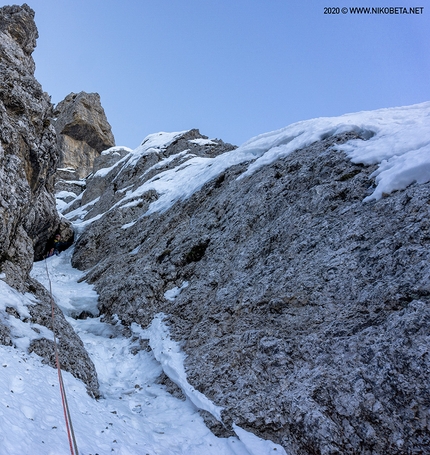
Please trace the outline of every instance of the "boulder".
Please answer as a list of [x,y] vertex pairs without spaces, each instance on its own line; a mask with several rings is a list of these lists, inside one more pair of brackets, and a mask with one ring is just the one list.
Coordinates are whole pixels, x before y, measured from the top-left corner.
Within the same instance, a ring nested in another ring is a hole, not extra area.
[[73,179],[85,177],[92,172],[93,163],[96,157],[100,156],[101,152],[114,146],[115,143],[110,124],[108,122],[98,93],[79,92],[70,94],[56,106],[54,114],[56,118],[54,124],[58,137],[58,142],[60,153],[60,160],[59,167],[75,171]]

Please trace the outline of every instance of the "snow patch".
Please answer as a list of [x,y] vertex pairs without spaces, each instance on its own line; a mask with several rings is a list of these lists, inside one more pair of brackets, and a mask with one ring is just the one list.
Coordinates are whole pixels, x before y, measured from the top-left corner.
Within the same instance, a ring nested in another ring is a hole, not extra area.
[[70,197],[75,198],[77,197],[76,193],[69,191],[61,191],[55,194],[58,199],[65,199]]
[[[237,180],[246,178],[262,167],[267,165],[315,142],[347,132],[357,132],[364,140],[352,140],[334,148],[344,151],[353,162],[379,165],[375,174],[377,186],[373,194],[364,200],[380,199],[383,193],[389,193],[397,189],[403,189],[413,182],[424,183],[430,181],[430,101],[417,105],[348,114],[337,117],[325,117],[298,122],[282,129],[257,136],[246,142],[238,148],[213,158],[195,157],[172,169],[161,172],[133,191],[128,191],[118,205],[122,205],[142,196],[146,192],[152,190],[157,191],[158,199],[152,202],[144,216],[157,212],[164,212],[178,201],[187,199],[209,181],[217,177],[231,166],[244,163],[250,163],[247,169]],[[152,135],[134,153],[137,159],[128,163],[133,164],[142,153],[146,153],[158,140],[165,145],[182,133],[158,133],[162,136]]]
[[217,145],[217,143],[209,139],[197,138],[199,139],[189,140],[188,142],[202,146],[211,145]]
[[[98,197],[83,206],[79,207],[76,209],[66,214],[65,216],[69,221],[83,220],[84,218],[88,213],[92,206],[94,206],[100,199],[100,197]],[[80,197],[82,198],[83,193],[77,197],[81,196]]]
[[104,156],[109,155],[113,155],[120,156],[120,154],[119,152],[125,151],[129,153],[133,152],[131,151],[133,150],[129,148],[124,146],[115,146],[101,152],[101,155]]
[[195,156],[196,155],[188,154],[189,149],[183,151],[176,154],[171,155],[168,157],[163,159],[159,162],[149,168],[142,174],[141,178],[142,178],[149,173],[154,170],[159,169],[164,167],[176,159],[183,157],[191,156]]
[[276,444],[271,441],[262,439],[251,433],[244,430],[235,424],[233,424],[233,429],[238,437],[248,450],[250,455],[288,455],[281,445]]
[[218,421],[222,422],[221,415],[222,408],[213,404],[207,397],[195,389],[188,383],[184,365],[185,354],[180,349],[179,344],[171,340],[169,330],[164,322],[165,314],[159,313],[154,318],[150,326],[144,330],[134,322],[131,329],[142,338],[147,339],[156,359],[161,365],[165,373],[173,382],[179,386],[190,401],[199,409],[205,410],[212,414]]
[[[17,291],[4,282],[0,280],[0,322],[9,327],[12,341],[16,347],[24,351],[28,349],[32,341],[41,338],[53,339],[53,335],[52,331],[41,325],[27,321],[31,316],[28,307],[37,303],[33,295],[27,293],[23,294]],[[15,309],[16,315],[10,314],[5,309]]]
[[121,229],[125,230],[128,229],[136,224],[137,221],[134,221],[130,222],[121,226]]
[[169,290],[164,293],[164,298],[165,298],[170,301],[173,301],[179,296],[183,289],[187,288],[189,286],[189,282],[185,280],[181,286],[182,287],[175,287]]
[[78,282],[84,277],[85,273],[71,267],[65,270],[64,265],[64,261],[70,261],[74,251],[73,246],[57,256],[53,256],[45,261],[35,262],[30,275],[49,289],[49,283],[46,267],[47,268],[51,282],[52,293],[55,301],[66,316],[75,317],[79,316],[84,311],[98,317],[99,311],[97,306],[98,300],[98,295],[93,286],[85,282]]
[[139,245],[130,252],[129,251],[129,255],[133,256],[137,255],[141,248],[141,245]]
[[73,168],[57,168],[57,171],[67,172],[71,173],[75,173],[77,171]]
[[148,135],[142,142],[140,146],[133,150],[127,161],[126,166],[134,166],[142,157],[151,153],[158,153],[166,148],[177,139],[188,132],[186,130],[181,132],[161,132]]

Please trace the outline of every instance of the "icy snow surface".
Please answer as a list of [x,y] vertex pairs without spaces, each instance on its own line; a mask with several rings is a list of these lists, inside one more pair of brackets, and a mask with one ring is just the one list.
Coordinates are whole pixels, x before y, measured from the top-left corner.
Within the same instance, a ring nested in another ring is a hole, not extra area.
[[[197,406],[219,416],[221,409],[192,387],[187,381],[183,363],[184,356],[177,343],[170,339],[168,328],[163,322],[163,315],[159,314],[145,331],[134,323],[132,337],[125,337],[120,321],[114,326],[101,322],[100,317],[76,320],[68,316],[85,310],[96,314],[97,295],[92,286],[80,280],[84,273],[70,267],[72,248],[47,260],[54,298],[82,340],[97,369],[103,398],[96,401],[88,396],[84,385],[70,374],[64,372],[64,380],[75,433],[80,454],[161,455],[224,455],[285,454],[283,448],[269,441],[264,441],[252,434],[236,428],[237,437],[218,438],[209,431],[197,411]],[[0,432],[0,455],[65,455],[70,453],[64,422],[56,370],[42,364],[38,356],[26,354],[12,347],[0,346],[2,374],[0,378],[0,428],[8,430]],[[15,291],[0,279],[0,308],[13,307],[22,319],[9,316],[17,321],[12,340],[31,338],[34,326],[23,321],[28,315],[28,305],[34,304],[34,297]],[[181,387],[188,399],[183,401],[172,396],[156,381],[163,370],[175,382]],[[34,263],[32,276],[48,287],[45,262]],[[143,340],[148,340],[153,352],[137,349]],[[37,325],[46,337],[52,339],[50,331]]]
[[[380,164],[373,175],[376,179],[377,187],[364,201],[376,200],[381,198],[383,194],[402,189],[415,182],[422,183],[430,181],[430,101],[416,105],[348,114],[337,117],[326,117],[302,121],[278,130],[254,137],[236,149],[213,158],[194,157],[174,168],[160,173],[133,191],[127,191],[119,206],[129,206],[146,192],[154,189],[159,195],[157,200],[152,202],[146,214],[167,211],[176,201],[186,199],[208,182],[233,165],[249,162],[248,170],[237,178],[244,178],[260,168],[316,141],[347,132],[358,132],[365,140],[352,140],[338,147],[354,162],[368,164]],[[148,137],[129,157],[125,157],[126,166],[135,165],[141,156],[151,152],[156,153],[184,133],[160,133]]]

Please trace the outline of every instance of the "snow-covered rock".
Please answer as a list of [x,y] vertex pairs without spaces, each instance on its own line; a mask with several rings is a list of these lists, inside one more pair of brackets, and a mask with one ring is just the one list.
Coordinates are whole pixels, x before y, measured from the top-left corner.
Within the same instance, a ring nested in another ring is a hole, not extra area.
[[185,143],[183,133],[151,135],[140,147],[98,176],[97,186],[82,195],[82,234],[78,241],[72,263],[88,272],[87,277],[100,294],[99,310],[108,317],[118,316],[125,325],[137,324],[146,329],[161,312],[174,338],[186,352],[185,369],[190,384],[222,409],[223,428],[212,421],[212,429],[225,435],[236,425],[282,445],[289,454],[328,453],[405,453],[427,447],[429,361],[430,227],[428,222],[430,194],[429,154],[430,134],[428,123],[430,103],[412,106],[307,121],[256,137],[236,149],[208,157],[188,150],[191,146],[210,147],[210,143],[193,138]]
[[[201,135],[197,130],[150,134],[135,150],[113,147],[91,134],[87,137],[99,155],[86,181],[64,168],[61,175],[72,182],[60,184],[57,207],[73,224],[78,237],[72,263],[83,271],[70,268],[71,251],[35,264],[29,276],[34,251],[40,257],[46,239],[60,226],[51,191],[57,161],[49,100],[34,79],[31,55],[37,35],[31,8],[25,6],[0,8],[0,49],[2,56],[0,204],[0,336],[2,359],[0,424],[11,431],[0,436],[1,447],[10,454],[68,451],[63,433],[57,431],[61,414],[54,405],[55,371],[44,368],[36,354],[53,366],[50,287],[61,312],[55,307],[61,364],[76,377],[66,376],[81,451],[93,454],[96,435],[98,452],[217,454],[390,454],[427,453],[429,445],[430,315],[430,223],[430,103],[305,121],[255,137],[238,148]],[[65,122],[60,133],[81,141],[87,125]],[[91,396],[100,393],[94,363],[99,371],[101,401],[91,401],[75,378],[82,380]],[[70,106],[81,96],[70,95]]]

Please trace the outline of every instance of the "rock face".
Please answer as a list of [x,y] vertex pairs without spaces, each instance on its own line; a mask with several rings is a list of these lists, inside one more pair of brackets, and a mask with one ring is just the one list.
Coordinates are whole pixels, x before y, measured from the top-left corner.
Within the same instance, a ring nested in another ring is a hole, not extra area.
[[36,258],[43,254],[46,242],[59,226],[60,220],[55,210],[55,204],[53,194],[53,174],[56,168],[57,156],[55,130],[50,124],[52,108],[48,97],[34,77],[34,64],[31,54],[35,46],[37,31],[33,18],[34,13],[27,5],[21,7],[4,7],[0,9],[0,68],[2,85],[0,91],[0,213],[1,217],[0,234],[0,262],[8,280],[19,288],[31,267],[34,251]]
[[[167,168],[185,168],[191,154],[204,157],[228,149],[224,144],[205,145],[195,130],[178,137],[166,147],[150,149],[138,159],[126,157],[91,178],[81,200],[92,223],[78,240],[73,265],[89,270],[87,277],[100,294],[100,311],[108,317],[118,315],[125,325],[136,322],[145,328],[159,312],[164,313],[174,339],[179,341],[187,356],[186,367],[189,382],[223,409],[224,424],[230,429],[232,423],[283,445],[289,455],[328,454],[392,454],[427,453],[430,445],[430,363],[428,337],[430,320],[430,225],[429,220],[430,184],[414,185],[373,203],[362,203],[373,183],[373,166],[354,165],[344,154],[331,148],[358,136],[354,133],[346,133],[314,143],[238,181],[248,164],[232,165],[185,201],[178,201],[167,211],[143,215],[158,196],[154,190],[140,191],[137,201],[122,205],[118,202],[145,182],[155,181]],[[229,434],[213,424],[214,431]],[[175,297],[165,293],[173,288]]]
[[70,177],[74,179],[86,177],[92,170],[94,159],[99,156],[101,152],[115,145],[114,137],[104,111],[101,105],[99,94],[81,92],[77,94],[72,93],[56,106],[54,114],[57,117],[54,123],[57,133],[60,152],[60,159],[59,168],[71,168],[76,172]]
[[[52,107],[49,98],[34,77],[35,66],[31,55],[35,47],[38,34],[34,21],[34,12],[25,3],[22,7],[14,6],[0,8],[0,197],[0,272],[5,282],[21,292],[33,292],[40,303],[31,308],[31,322],[37,322],[50,328],[50,304],[45,292],[29,276],[34,259],[42,259],[47,242],[59,230],[66,241],[73,235],[69,222],[58,215],[53,194],[53,175],[56,169],[58,158],[55,128],[51,125]],[[97,382],[94,369],[79,339],[62,316],[58,316],[60,333],[69,352],[68,364],[72,373],[86,377],[89,388],[96,394]],[[11,342],[7,334],[7,327],[3,323],[0,339],[7,344]],[[80,372],[73,363],[80,355],[86,365]],[[34,349],[48,360],[52,354],[35,345]],[[2,321],[14,316],[2,315]]]

